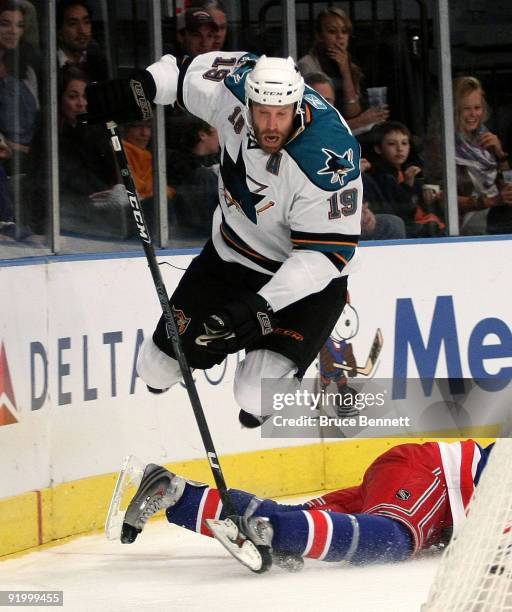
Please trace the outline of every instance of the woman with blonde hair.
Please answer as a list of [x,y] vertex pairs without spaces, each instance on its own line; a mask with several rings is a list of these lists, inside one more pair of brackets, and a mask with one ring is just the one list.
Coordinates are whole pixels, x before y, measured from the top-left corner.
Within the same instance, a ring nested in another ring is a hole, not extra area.
[[458,199],[459,210],[462,216],[463,233],[499,233],[512,231],[512,221],[512,184],[501,181],[500,171],[509,169],[508,156],[505,152],[498,136],[490,131],[484,123],[488,117],[488,109],[484,91],[479,80],[471,76],[461,76],[453,81],[456,163],[457,167]]
[[321,11],[316,19],[315,32],[315,41],[308,54],[302,57],[298,62],[299,69],[303,75],[315,72],[322,72],[326,74],[333,80],[336,97],[335,105],[347,121],[352,130],[366,131],[375,124],[385,121],[389,115],[388,106],[378,107],[372,107],[363,111],[361,82],[363,77],[361,69],[352,61],[348,48],[353,28],[350,18],[342,9],[335,7],[330,7]]

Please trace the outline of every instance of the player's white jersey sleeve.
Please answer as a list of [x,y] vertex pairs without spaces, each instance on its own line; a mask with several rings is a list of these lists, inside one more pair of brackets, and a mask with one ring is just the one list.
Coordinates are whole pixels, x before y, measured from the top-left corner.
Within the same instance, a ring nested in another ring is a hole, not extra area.
[[357,255],[356,247],[359,239],[362,195],[362,182],[359,175],[339,191],[325,192],[305,179],[297,192],[297,196],[290,211],[290,235],[293,247],[290,255],[268,283],[259,292],[276,311],[308,295],[321,291],[334,279],[342,275],[348,275],[353,269]]
[[238,65],[239,60],[248,54],[244,52],[223,52],[219,51],[199,55],[189,62],[185,62],[183,67],[178,67],[176,59],[171,55],[166,55],[146,69],[152,74],[156,87],[156,95],[153,101],[158,104],[174,104],[176,101],[194,115],[215,126],[217,122],[216,117],[221,110],[222,104],[222,96],[226,94],[223,81]]

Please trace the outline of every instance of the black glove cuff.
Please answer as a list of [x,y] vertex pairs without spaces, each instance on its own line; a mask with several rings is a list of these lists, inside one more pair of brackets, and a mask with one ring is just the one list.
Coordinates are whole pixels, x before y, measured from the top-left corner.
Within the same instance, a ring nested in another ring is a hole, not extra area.
[[275,317],[272,309],[266,300],[261,295],[250,293],[245,296],[244,301],[247,303],[258,323],[260,327],[262,335],[266,335],[271,334],[275,326]]
[[88,104],[87,123],[100,123],[112,120],[119,124],[150,119],[152,115],[152,101],[156,94],[156,86],[152,75],[146,70],[140,70],[133,74],[130,78],[90,83],[86,89]]
[[135,71],[130,75],[130,80],[134,80],[140,82],[145,96],[146,100],[151,103],[156,96],[156,84],[152,75],[149,71],[144,69]]

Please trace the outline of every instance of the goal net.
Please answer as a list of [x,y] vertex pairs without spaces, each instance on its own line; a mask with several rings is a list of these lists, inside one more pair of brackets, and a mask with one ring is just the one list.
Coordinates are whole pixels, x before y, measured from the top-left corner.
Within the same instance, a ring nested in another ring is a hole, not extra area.
[[469,507],[467,518],[452,539],[444,553],[426,603],[422,607],[422,612],[489,612],[512,611],[512,439],[499,439],[492,451],[486,468],[483,472]]

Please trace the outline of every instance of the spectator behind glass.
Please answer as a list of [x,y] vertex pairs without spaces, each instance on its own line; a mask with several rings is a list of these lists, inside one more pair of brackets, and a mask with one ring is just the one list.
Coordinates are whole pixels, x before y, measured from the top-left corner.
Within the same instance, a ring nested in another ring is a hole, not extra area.
[[211,49],[213,51],[224,50],[227,33],[227,12],[223,3],[219,0],[204,0],[200,3],[200,7],[208,11],[217,27],[217,31],[214,34],[214,38],[213,45]]
[[[152,125],[150,120],[129,123],[121,126],[121,133],[127,158],[134,180],[137,192],[142,203],[145,216],[151,232],[154,233],[155,225],[154,203],[153,198],[154,189],[153,184],[153,158],[152,153],[149,147],[152,135]],[[167,198],[170,199],[174,197],[176,191],[171,187],[167,185]]]
[[[488,130],[484,123],[489,115],[484,91],[479,80],[470,76],[463,76],[455,79],[453,85],[456,160],[458,204],[461,217],[460,230],[462,234],[512,233],[512,184],[503,182],[500,177],[500,171],[509,169],[508,155],[504,152],[500,139]],[[431,118],[424,149],[428,182],[442,183],[441,160],[440,121],[438,113]]]
[[56,16],[57,24],[58,49],[57,56],[60,69],[67,64],[78,65],[88,76],[91,81],[100,81],[108,78],[107,60],[99,51],[97,43],[92,40],[92,12],[86,0],[60,0],[57,6]]
[[39,51],[40,47],[39,24],[37,11],[33,3],[28,0],[19,0],[19,2],[22,6],[25,12],[25,26],[23,40]]
[[218,28],[212,16],[204,9],[195,7],[188,9],[183,13],[178,16],[178,31],[177,38],[180,46],[180,50],[176,57],[180,59],[186,56],[194,57],[200,54],[206,53],[213,50],[215,37]]
[[[371,177],[368,172],[371,168],[370,162],[362,157],[360,161],[361,172],[363,183],[363,197],[361,221],[361,238],[364,240],[381,240],[402,239],[407,238],[405,224],[402,218],[392,212],[382,212],[387,208],[383,201],[383,197],[378,188]],[[376,198],[372,202],[372,195],[378,194]]]
[[[379,212],[377,213],[372,210],[372,204],[366,198],[368,185],[366,181],[371,181],[366,172],[371,166],[367,159],[362,158],[360,163],[365,196],[362,207],[361,226],[361,237],[365,240],[378,240],[401,239],[406,237],[404,222],[401,218],[393,214]],[[333,106],[335,95],[332,80],[322,72],[314,72],[304,76],[305,83],[314,89],[328,102]]]
[[121,209],[129,206],[124,187],[118,183],[115,163],[107,133],[102,126],[83,126],[77,123],[77,116],[87,111],[87,103],[85,90],[89,77],[74,65],[67,65],[62,69],[59,84],[59,171],[61,206],[61,228],[65,231],[74,231],[102,236],[111,236],[118,233],[117,226],[110,228],[109,212],[114,224],[120,222],[116,217],[121,217]]
[[322,72],[312,72],[304,75],[303,76],[305,83],[314,89],[330,104],[334,106],[335,104],[335,94],[334,85],[332,79]]
[[171,224],[171,232],[177,229],[180,237],[193,237],[205,240],[210,236],[213,213],[218,203],[219,141],[216,129],[200,119],[191,115],[187,115],[181,118],[176,132],[176,150],[170,153],[169,157],[168,172],[172,184],[176,186],[176,195]]
[[38,97],[37,58],[33,49],[23,41],[24,25],[24,10],[21,4],[13,0],[0,0],[0,131],[11,149],[25,154],[29,152],[34,133],[39,104]]
[[298,65],[302,75],[313,72],[323,72],[333,80],[336,101],[335,105],[341,113],[354,133],[362,133],[369,130],[374,124],[384,122],[389,116],[388,106],[378,107],[372,107],[363,111],[361,83],[363,76],[361,69],[353,62],[348,51],[348,47],[352,30],[352,24],[347,14],[342,9],[331,7],[320,12],[317,18],[315,26],[315,42],[308,54],[299,59]]
[[371,175],[378,186],[387,204],[392,208],[394,213],[402,218],[406,227],[407,237],[428,237],[444,235],[444,225],[437,215],[430,211],[428,205],[422,200],[422,191],[423,181],[418,177],[422,171],[420,166],[408,163],[411,149],[411,134],[408,128],[400,122],[394,121],[388,121],[375,128],[375,150],[377,157],[374,170]]

